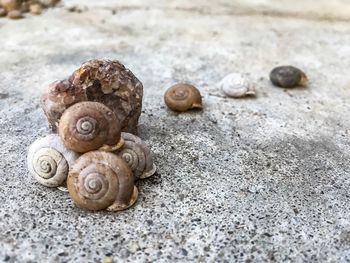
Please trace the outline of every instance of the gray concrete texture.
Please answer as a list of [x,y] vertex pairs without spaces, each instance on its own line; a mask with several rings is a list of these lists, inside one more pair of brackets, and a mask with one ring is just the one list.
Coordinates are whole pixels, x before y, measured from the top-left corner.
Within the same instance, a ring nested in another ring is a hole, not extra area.
[[[350,1],[289,1],[285,0],[213,1],[159,1],[153,0],[111,1],[107,0],[93,1],[64,1],[61,7],[49,10],[40,16],[31,16],[19,21],[0,19],[0,145],[0,262],[100,262],[106,255],[119,262],[350,262],[350,253],[349,101],[350,97]],[[119,59],[143,82],[145,95],[140,125],[140,136],[151,146],[158,172],[154,177],[138,183],[140,194],[137,205],[121,213],[89,212],[76,208],[66,193],[44,187],[33,181],[28,174],[25,161],[27,148],[35,139],[49,132],[44,115],[39,106],[39,97],[47,84],[54,80],[64,78],[83,62],[93,58]],[[164,105],[163,92],[175,82],[189,82],[197,86],[203,95],[204,110],[179,114],[169,111]],[[232,72],[248,72],[257,85],[257,98],[225,99],[216,85],[227,74]],[[302,68],[310,77],[309,87],[286,90],[272,86],[268,79],[269,70],[280,64],[291,64]],[[76,3],[84,12],[68,12],[67,7]]]

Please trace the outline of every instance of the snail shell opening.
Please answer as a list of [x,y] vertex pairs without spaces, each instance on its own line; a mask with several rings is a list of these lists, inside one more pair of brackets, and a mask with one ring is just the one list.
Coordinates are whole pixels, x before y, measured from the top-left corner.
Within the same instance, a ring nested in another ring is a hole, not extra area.
[[137,200],[139,193],[138,189],[135,185],[133,191],[133,192],[131,197],[129,203],[126,203],[120,202],[117,200],[110,206],[107,209],[108,211],[115,212],[124,210],[129,208],[135,204]]

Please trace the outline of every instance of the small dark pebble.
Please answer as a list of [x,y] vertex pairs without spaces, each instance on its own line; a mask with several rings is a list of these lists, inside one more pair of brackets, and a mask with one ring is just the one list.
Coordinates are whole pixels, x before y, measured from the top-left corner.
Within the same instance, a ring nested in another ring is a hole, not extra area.
[[295,67],[291,66],[281,66],[274,68],[270,73],[270,79],[272,83],[276,86],[282,87],[285,88],[292,88],[298,86],[305,86],[308,80],[306,74],[301,70]]
[[147,224],[150,226],[154,225],[153,224],[153,221],[151,220],[146,220]]
[[57,255],[61,257],[68,256],[68,253],[66,252],[62,252]]
[[76,6],[70,6],[72,7],[68,7],[67,10],[70,12],[82,13],[83,11],[80,7]]
[[9,94],[7,93],[0,93],[0,99],[5,99],[9,97]]
[[10,256],[6,255],[5,254],[4,261],[5,262],[6,262],[10,260]]
[[181,251],[184,256],[187,256],[188,255],[188,251],[187,250],[182,248]]
[[272,237],[273,235],[269,233],[264,233],[263,235],[267,236],[268,237]]

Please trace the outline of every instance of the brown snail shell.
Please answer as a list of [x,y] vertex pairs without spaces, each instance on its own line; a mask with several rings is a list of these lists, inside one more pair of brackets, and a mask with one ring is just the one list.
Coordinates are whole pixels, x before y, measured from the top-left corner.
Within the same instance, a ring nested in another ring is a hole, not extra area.
[[112,153],[100,151],[92,151],[80,156],[70,171],[68,177],[67,182],[68,190],[75,204],[79,207],[91,210],[98,210],[107,209],[113,211],[117,211],[125,209],[133,205],[136,201],[138,193],[137,189],[134,185],[134,178],[130,169],[123,159]]
[[85,62],[81,67],[74,71],[72,75],[66,79],[61,81],[56,81],[49,85],[41,99],[41,106],[44,111],[52,130],[56,133],[59,121],[64,111],[71,106],[82,101],[93,101],[102,103],[111,109],[117,117],[120,123],[122,130],[126,132],[137,133],[137,126],[142,106],[143,88],[142,83],[137,79],[131,71],[118,61],[96,59]]
[[270,79],[272,83],[276,86],[277,86],[285,88],[292,88],[298,86],[304,86],[308,83],[308,79],[305,73],[301,70],[295,67],[291,66],[281,66],[274,68],[270,73]]
[[74,105],[67,109],[62,116],[59,125],[59,134],[63,141],[66,147],[77,152],[84,153],[93,150],[99,149],[107,151],[114,151],[122,146],[123,142],[121,138],[120,124],[114,113],[109,108],[102,104],[97,102],[81,102]]
[[198,89],[192,85],[188,84],[180,83],[182,84],[176,84],[172,86],[166,91],[164,95],[164,99],[166,104],[171,110],[176,111],[183,112],[192,109],[196,108],[201,109],[202,107],[202,100],[201,95]]
[[122,137],[124,141],[124,145],[117,153],[129,166],[131,169],[136,180],[137,179],[142,179],[147,178],[153,175],[156,171],[156,166],[154,165],[151,152],[148,146],[138,137],[132,134],[123,132]]

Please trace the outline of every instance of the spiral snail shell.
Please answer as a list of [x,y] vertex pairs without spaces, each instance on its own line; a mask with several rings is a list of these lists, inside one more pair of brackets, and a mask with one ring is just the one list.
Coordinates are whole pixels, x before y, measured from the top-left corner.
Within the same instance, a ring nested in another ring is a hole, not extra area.
[[91,210],[99,210],[106,209],[113,211],[117,211],[125,209],[133,205],[136,201],[138,193],[137,189],[134,185],[134,178],[130,169],[123,159],[112,153],[101,151],[92,151],[80,156],[70,171],[68,177],[67,182],[68,190],[73,200],[76,204],[79,207]]
[[180,83],[182,84],[176,84],[172,86],[166,91],[164,95],[164,99],[166,104],[171,110],[176,111],[183,112],[193,108],[201,109],[202,107],[202,100],[201,95],[198,89],[192,85],[188,84]]
[[134,175],[135,179],[142,179],[147,178],[153,175],[156,171],[156,166],[154,165],[151,152],[148,146],[138,137],[132,134],[123,132],[122,137],[124,140],[124,144],[117,154],[128,164],[132,171]]
[[75,161],[79,156],[78,154],[66,148],[63,143],[60,137],[56,134],[52,134],[43,138],[39,138],[30,145],[28,152],[27,159],[27,163],[29,171],[35,179],[41,184],[48,187],[57,187],[63,185],[68,175],[69,168],[72,166]]
[[230,97],[237,98],[246,96],[251,95],[255,95],[255,88],[253,84],[242,74],[236,73],[231,73],[222,79],[222,80],[219,84],[222,90],[226,95]]
[[75,151],[83,153],[93,150],[99,149],[107,151],[114,151],[122,146],[123,142],[121,138],[120,124],[114,113],[109,108],[102,104],[97,102],[87,102],[81,102],[74,105],[67,109],[62,116],[59,125],[59,133],[66,147]]
[[293,66],[280,66],[275,68],[270,72],[270,79],[272,83],[276,86],[277,86],[285,88],[292,88],[298,86],[304,86],[308,83],[308,79],[305,73],[301,70]]

